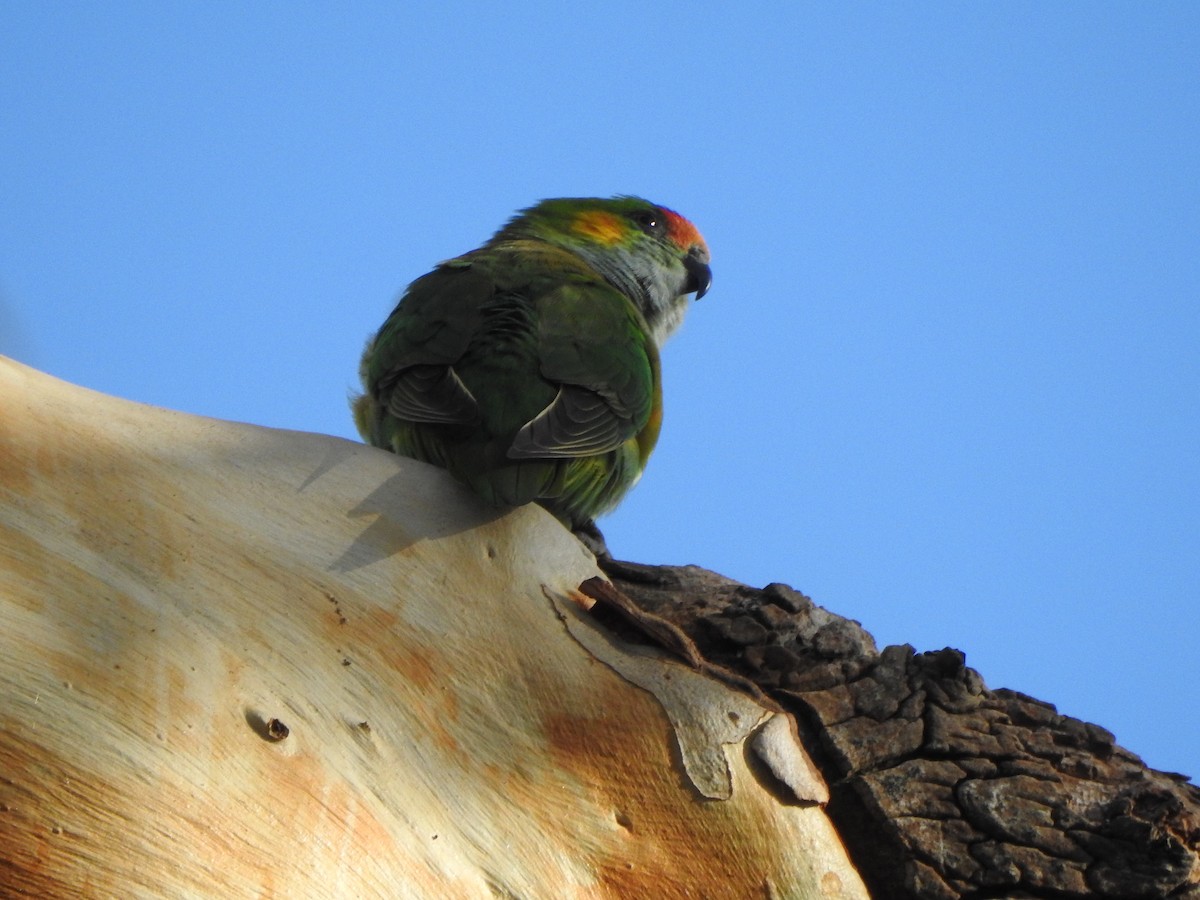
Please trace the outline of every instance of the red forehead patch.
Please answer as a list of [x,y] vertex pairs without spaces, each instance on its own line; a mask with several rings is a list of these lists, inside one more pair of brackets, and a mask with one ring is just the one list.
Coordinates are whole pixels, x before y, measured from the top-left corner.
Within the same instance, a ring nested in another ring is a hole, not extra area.
[[668,234],[671,240],[678,246],[686,248],[696,244],[707,247],[705,241],[693,224],[687,219],[675,212],[664,207],[662,211],[666,214]]

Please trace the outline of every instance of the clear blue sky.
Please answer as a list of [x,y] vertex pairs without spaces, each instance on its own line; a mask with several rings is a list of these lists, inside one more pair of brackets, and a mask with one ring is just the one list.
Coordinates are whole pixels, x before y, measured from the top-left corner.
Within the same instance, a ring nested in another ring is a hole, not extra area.
[[353,437],[347,406],[361,347],[406,284],[436,261],[476,246],[514,210],[545,196],[640,193],[696,221],[714,252],[715,284],[665,351],[666,428],[657,455],[628,503],[602,524],[616,555],[648,562],[697,563],[756,585],[785,580],[889,643],[961,648],[990,686],[1019,689],[1105,727],[1154,766],[1200,774],[1200,4],[808,4],[713,3],[107,4],[9,2],[0,7],[0,351],[92,389],[193,413]]

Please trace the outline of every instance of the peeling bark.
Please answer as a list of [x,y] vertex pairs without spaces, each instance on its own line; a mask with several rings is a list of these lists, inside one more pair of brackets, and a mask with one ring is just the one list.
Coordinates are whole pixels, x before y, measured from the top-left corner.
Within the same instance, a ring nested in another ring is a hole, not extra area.
[[104,397],[0,359],[0,897],[341,898],[626,898],[764,897],[863,900],[867,894],[819,801],[827,795],[785,713],[652,647],[625,645],[579,608],[577,586],[601,577],[592,556],[557,520],[535,505],[504,513],[484,508],[443,471],[369,447],[329,437],[205,419]]
[[1052,706],[1010,691],[990,691],[955,649],[921,654],[906,646],[877,649],[867,632],[782,584],[753,589],[701,569],[604,562],[609,584],[584,548],[543,509],[485,510],[441,471],[345,440],[208,420],[101,396],[0,359],[0,896],[343,897],[865,897],[864,880],[876,898],[1200,898],[1200,794],[1184,778],[1148,769],[1101,728],[1058,715]]
[[908,645],[879,649],[858,623],[832,615],[795,590],[777,583],[757,590],[696,567],[648,566],[607,560],[602,566],[616,587],[642,609],[673,624],[691,640],[707,662],[748,678],[800,720],[802,737],[833,793],[827,810],[875,898],[1111,898],[1115,900],[1200,897],[1200,791],[1183,776],[1155,771],[1118,745],[1104,728],[1058,714],[1052,705],[1009,690],[990,690],[957,649],[918,654]]

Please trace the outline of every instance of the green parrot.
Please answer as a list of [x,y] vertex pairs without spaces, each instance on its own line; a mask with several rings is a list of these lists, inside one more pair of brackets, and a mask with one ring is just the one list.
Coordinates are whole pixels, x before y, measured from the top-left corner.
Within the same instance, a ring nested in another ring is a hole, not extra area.
[[711,284],[708,247],[695,227],[678,213],[635,197],[547,199],[517,214],[480,248],[442,263],[411,284],[363,354],[360,371],[366,392],[353,402],[356,425],[366,442],[446,469],[493,507],[538,502],[578,534],[604,545],[593,519],[613,508],[640,477],[659,434],[662,416],[659,347],[681,322],[689,293],[702,298]]

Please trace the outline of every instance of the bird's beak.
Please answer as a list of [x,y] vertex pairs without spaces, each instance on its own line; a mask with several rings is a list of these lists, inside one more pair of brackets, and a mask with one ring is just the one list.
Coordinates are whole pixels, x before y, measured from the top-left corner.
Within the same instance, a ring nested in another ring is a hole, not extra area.
[[701,298],[708,292],[712,282],[712,273],[710,268],[694,251],[688,253],[682,261],[688,277],[685,283],[684,293],[694,292],[697,300]]

